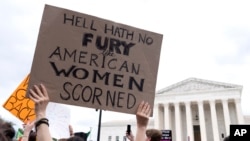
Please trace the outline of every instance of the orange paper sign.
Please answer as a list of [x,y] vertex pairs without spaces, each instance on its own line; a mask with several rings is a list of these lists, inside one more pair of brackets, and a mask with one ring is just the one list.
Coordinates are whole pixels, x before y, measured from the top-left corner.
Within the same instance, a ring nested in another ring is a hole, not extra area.
[[28,86],[29,79],[29,75],[26,76],[26,77],[21,83],[18,87],[7,100],[4,104],[3,107],[13,114],[15,116],[25,123],[27,120],[31,120],[31,121],[35,119],[34,102],[30,99],[26,97],[25,98],[27,88]]

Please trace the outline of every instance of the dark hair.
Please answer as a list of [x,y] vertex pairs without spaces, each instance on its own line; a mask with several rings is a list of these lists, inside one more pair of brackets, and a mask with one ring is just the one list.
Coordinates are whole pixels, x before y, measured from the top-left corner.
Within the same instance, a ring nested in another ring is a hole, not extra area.
[[86,141],[82,138],[77,136],[72,136],[74,137],[70,137],[67,141]]
[[27,140],[32,141],[36,141],[36,132],[35,132],[32,130],[31,130],[29,135],[29,139]]
[[67,139],[59,139],[59,141],[87,141],[82,138],[78,136],[74,136],[72,137],[71,137]]
[[13,124],[10,122],[4,122],[1,118],[0,125],[0,131],[3,135],[4,136],[9,140],[12,140],[10,139],[14,138],[15,134],[15,129],[13,128]]
[[4,133],[0,131],[0,141],[8,141],[8,140],[4,134],[2,134]]

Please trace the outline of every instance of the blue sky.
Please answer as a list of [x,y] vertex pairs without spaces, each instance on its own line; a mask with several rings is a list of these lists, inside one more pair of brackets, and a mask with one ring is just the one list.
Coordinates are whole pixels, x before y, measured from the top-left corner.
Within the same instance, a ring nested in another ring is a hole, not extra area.
[[[22,0],[2,0],[0,7],[0,16],[1,20],[0,33],[0,48],[1,46],[0,59],[1,70],[0,77],[0,93],[1,91],[0,103],[4,102],[29,72],[30,70],[37,39],[42,14],[45,3],[56,6],[69,9],[125,24],[144,29],[163,34],[164,36],[161,54],[157,83],[157,90],[191,77],[235,84],[243,85],[242,100],[242,108],[244,114],[250,114],[249,106],[250,94],[250,64],[250,21],[249,17],[250,9],[250,2],[246,0],[188,0],[190,1],[180,0],[173,1],[167,0],[90,0]],[[77,130],[89,130],[89,127],[97,127],[98,112],[86,108],[74,107],[71,114],[71,119]],[[103,112],[103,121],[127,118],[134,118],[131,116],[109,112]],[[14,121],[19,121],[10,114],[0,107],[1,116]],[[82,118],[77,115],[79,110],[83,110],[86,114]],[[83,128],[76,125],[87,125]]]

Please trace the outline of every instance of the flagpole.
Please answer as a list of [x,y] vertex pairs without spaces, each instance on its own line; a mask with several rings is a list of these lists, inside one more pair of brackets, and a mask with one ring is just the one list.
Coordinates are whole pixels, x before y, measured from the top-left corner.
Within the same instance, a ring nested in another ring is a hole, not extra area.
[[100,135],[101,121],[102,115],[102,111],[103,110],[99,109],[99,117],[98,128],[97,141],[100,141]]

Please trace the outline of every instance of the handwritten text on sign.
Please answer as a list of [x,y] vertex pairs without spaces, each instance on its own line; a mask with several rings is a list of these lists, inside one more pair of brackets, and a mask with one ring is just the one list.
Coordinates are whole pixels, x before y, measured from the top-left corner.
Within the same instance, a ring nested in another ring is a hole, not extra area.
[[3,106],[6,109],[10,112],[15,116],[25,123],[27,120],[31,120],[31,121],[35,119],[34,104],[34,102],[30,99],[25,97],[27,88],[28,87],[29,75],[21,82],[21,83],[17,88],[11,95],[7,100]]
[[142,100],[146,101],[153,105],[155,93],[155,88],[159,61],[160,51],[162,39],[162,35],[121,24],[80,13],[47,5],[46,4],[44,12],[34,58],[32,66],[29,86],[42,82],[47,87],[51,101],[55,102],[95,108],[134,114],[139,104]]

